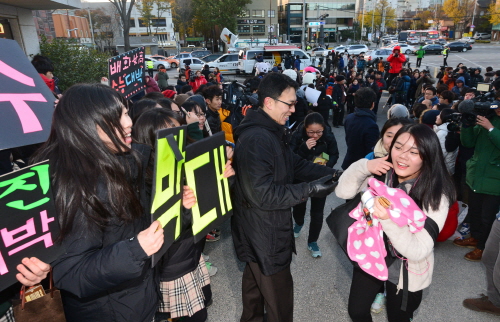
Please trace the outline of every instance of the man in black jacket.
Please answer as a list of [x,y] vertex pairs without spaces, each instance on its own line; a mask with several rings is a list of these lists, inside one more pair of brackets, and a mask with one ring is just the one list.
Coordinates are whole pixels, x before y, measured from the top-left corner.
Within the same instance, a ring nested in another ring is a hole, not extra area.
[[207,106],[206,113],[206,118],[210,128],[212,135],[221,131],[221,121],[219,111],[222,105],[222,91],[217,85],[213,85],[206,88],[202,92]]
[[[247,263],[242,277],[242,291],[243,311],[240,321],[263,321],[265,304],[268,322],[293,322],[293,282],[290,270],[292,255],[295,251],[291,207],[304,201],[311,196],[316,197],[325,196],[334,189],[338,175],[337,171],[305,160],[293,153],[289,146],[290,132],[284,125],[295,109],[297,83],[287,76],[279,73],[270,73],[263,78],[258,89],[259,103],[259,110],[249,109],[244,120],[240,124],[235,131],[236,145],[234,157],[234,166],[236,174],[234,201],[234,211],[232,219],[232,236],[238,259]],[[293,184],[294,179],[302,180],[302,183]]]
[[379,138],[379,129],[376,120],[376,115],[372,110],[376,101],[377,97],[376,93],[370,88],[365,87],[358,90],[354,98],[355,108],[355,112],[348,115],[345,121],[345,135],[347,148],[347,152],[341,168],[345,170],[353,163],[364,157],[372,151]]

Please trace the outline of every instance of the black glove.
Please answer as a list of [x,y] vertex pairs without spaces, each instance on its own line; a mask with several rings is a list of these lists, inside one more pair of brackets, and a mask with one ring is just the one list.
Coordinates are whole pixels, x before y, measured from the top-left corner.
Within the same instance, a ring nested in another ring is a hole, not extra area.
[[334,170],[335,172],[333,176],[333,181],[336,182],[337,182],[340,177],[343,173],[343,171],[341,170]]
[[329,176],[326,176],[316,180],[309,183],[309,197],[311,197],[322,198],[327,196],[332,192],[333,192],[338,183],[339,182],[332,180],[334,179],[331,175],[327,175]]

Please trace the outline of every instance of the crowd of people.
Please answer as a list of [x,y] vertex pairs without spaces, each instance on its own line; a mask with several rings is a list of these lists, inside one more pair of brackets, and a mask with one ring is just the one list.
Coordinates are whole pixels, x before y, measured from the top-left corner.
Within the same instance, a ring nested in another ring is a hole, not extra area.
[[[34,66],[58,98],[49,139],[43,144],[0,151],[1,174],[44,160],[49,160],[57,217],[62,230],[58,241],[66,250],[51,266],[35,258],[23,260],[18,277],[20,282],[28,286],[38,283],[53,269],[55,285],[61,290],[66,317],[70,321],[150,321],[168,319],[175,321],[205,321],[212,298],[210,279],[217,271],[203,252],[205,243],[220,240],[220,230],[214,229],[203,239],[195,244],[190,221],[183,221],[180,236],[169,248],[156,267],[151,268],[151,256],[161,249],[164,239],[160,221],[151,222],[150,212],[156,131],[186,125],[188,145],[220,132],[225,132],[227,159],[223,176],[230,179],[234,209],[231,225],[231,234],[238,259],[246,264],[242,279],[243,310],[240,321],[263,321],[265,314],[269,322],[293,321],[293,280],[290,269],[296,239],[302,232],[310,198],[310,221],[306,247],[313,258],[322,258],[318,239],[322,229],[326,198],[331,193],[349,202],[368,189],[374,177],[390,191],[397,187],[413,202],[425,219],[418,231],[411,225],[398,225],[393,213],[381,197],[391,200],[390,194],[376,196],[369,218],[370,226],[377,226],[385,243],[387,274],[385,278],[368,274],[365,266],[353,262],[353,274],[347,307],[352,321],[372,321],[371,313],[378,313],[386,306],[389,321],[411,321],[422,300],[422,292],[432,281],[435,242],[449,239],[458,230],[461,236],[452,242],[457,246],[472,248],[464,259],[483,262],[487,268],[488,297],[464,300],[464,306],[471,309],[500,315],[499,255],[500,223],[496,218],[500,208],[500,73],[489,68],[483,78],[480,68],[469,69],[461,64],[455,69],[446,67],[434,78],[428,70],[409,69],[406,56],[396,46],[386,62],[378,60],[370,67],[362,54],[357,56],[332,51],[320,65],[300,69],[299,57],[285,57],[282,65],[272,66],[257,56],[254,76],[244,81],[255,103],[250,106],[231,106],[222,100],[226,86],[219,70],[210,71],[208,67],[193,72],[188,64],[174,86],[169,84],[166,70],[160,67],[157,74],[145,76],[146,91],[125,101],[118,92],[103,84],[77,84],[61,93],[53,79],[54,67],[48,59],[37,55],[33,61]],[[491,83],[494,102],[480,113],[473,99],[481,94],[477,89],[479,83]],[[193,189],[184,185],[182,204],[186,219],[197,200]],[[458,228],[457,200],[468,205],[468,215]],[[387,109],[387,120],[380,131],[377,123],[380,108]],[[345,142],[338,142],[332,129],[343,126],[345,131]],[[339,143],[347,147],[345,158],[339,163]],[[306,93],[313,90],[320,92],[317,101],[310,101]],[[384,91],[389,93],[388,104],[379,106]],[[6,303],[10,294],[3,292]]]

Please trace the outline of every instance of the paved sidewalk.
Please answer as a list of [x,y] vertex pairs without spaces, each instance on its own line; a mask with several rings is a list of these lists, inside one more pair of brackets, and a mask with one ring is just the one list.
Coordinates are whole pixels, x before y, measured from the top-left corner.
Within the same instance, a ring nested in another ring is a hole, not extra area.
[[[350,321],[347,310],[347,305],[352,272],[352,266],[325,223],[318,242],[323,254],[322,258],[312,258],[307,248],[307,235],[309,223],[308,215],[300,237],[296,239],[297,255],[293,257],[291,268],[294,281],[294,320],[311,322]],[[413,321],[440,322],[486,322],[500,319],[487,314],[470,311],[462,306],[463,299],[476,296],[480,293],[485,293],[486,285],[484,271],[480,263],[475,263],[464,260],[463,256],[470,250],[454,246],[449,240],[438,244],[435,250],[435,269],[431,286],[424,291],[423,301]],[[241,296],[241,280],[244,264],[237,260],[232,242],[229,219],[222,227],[222,237],[219,242],[208,243],[205,250],[213,264],[218,267],[218,272],[212,279],[213,305],[208,309],[209,321],[235,322],[239,320],[242,311]],[[340,157],[336,169],[341,164],[346,151],[345,147],[344,128],[333,129],[340,148]],[[330,195],[325,206],[325,219],[331,209],[345,202],[334,195]],[[381,128],[386,119],[387,110],[380,110],[378,123]],[[387,321],[385,311],[373,317],[375,322]]]

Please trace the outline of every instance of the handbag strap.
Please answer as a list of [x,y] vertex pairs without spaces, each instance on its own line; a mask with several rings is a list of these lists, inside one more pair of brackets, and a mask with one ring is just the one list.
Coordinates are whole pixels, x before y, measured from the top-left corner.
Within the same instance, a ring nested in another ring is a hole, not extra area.
[[[55,289],[53,279],[53,274],[52,267],[50,268],[49,277],[49,282],[50,292],[51,298],[53,298]],[[22,285],[21,290],[20,296],[21,304],[21,309],[24,310],[26,299],[25,295],[26,287],[25,285]]]

